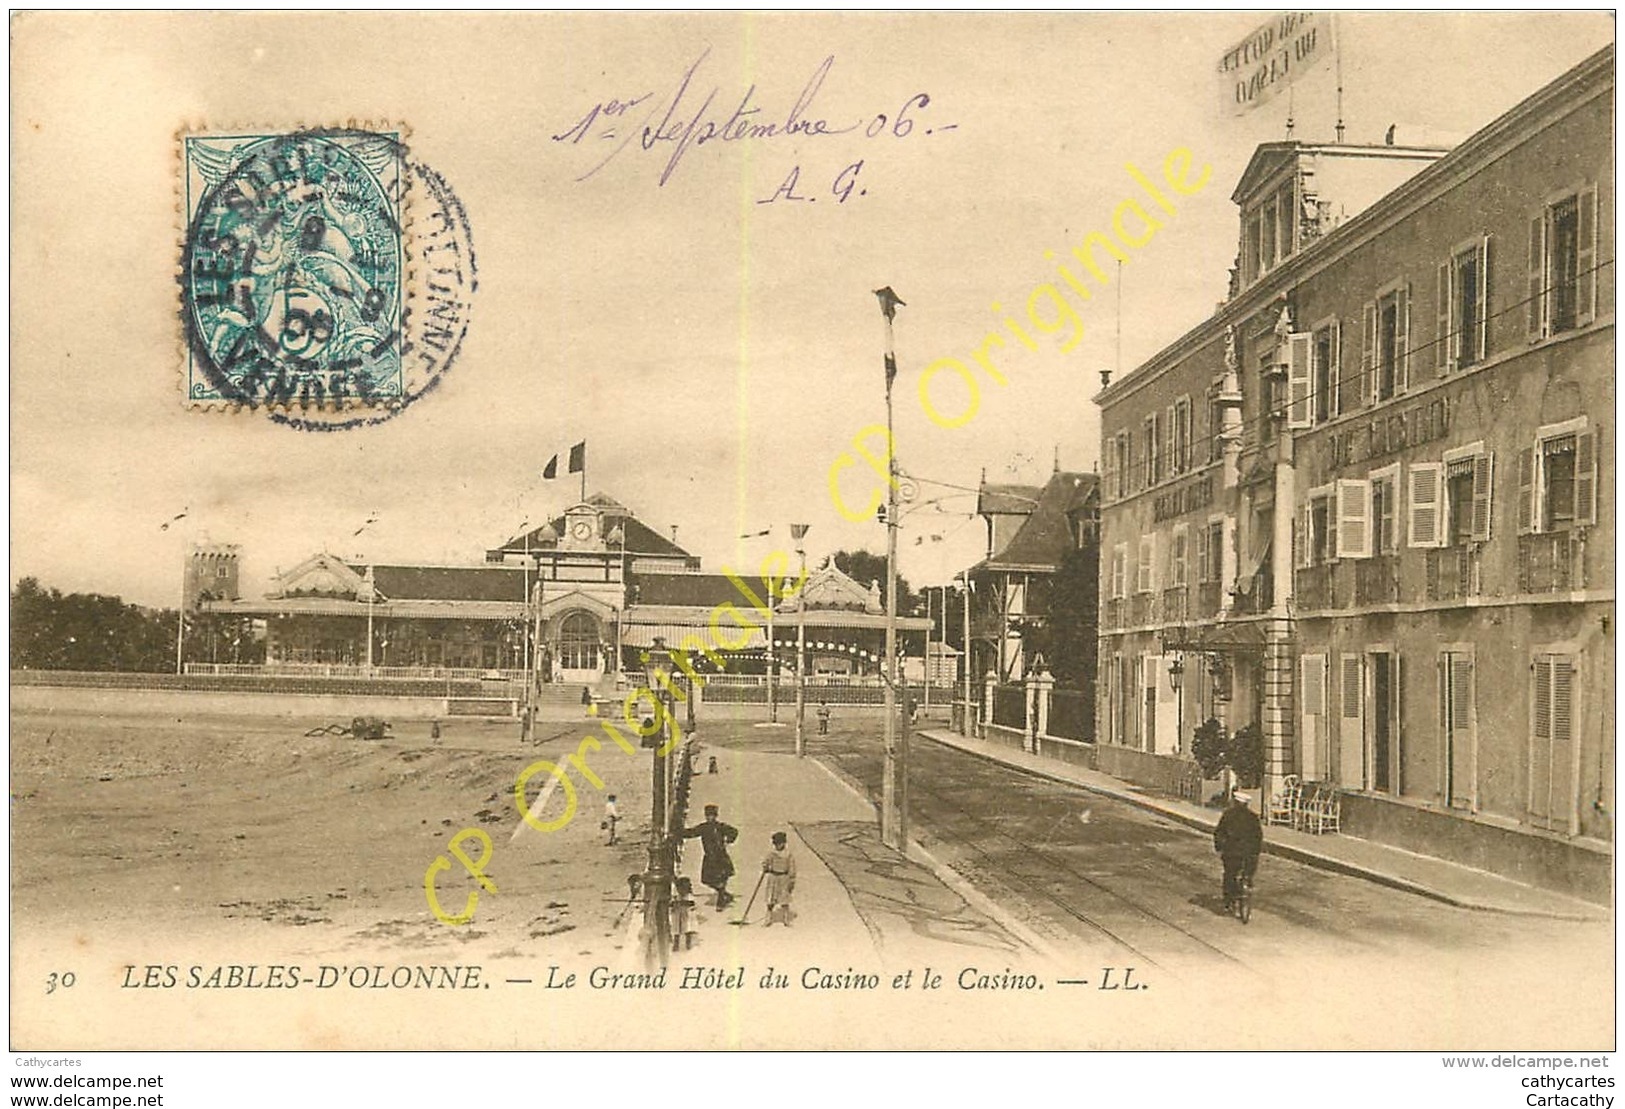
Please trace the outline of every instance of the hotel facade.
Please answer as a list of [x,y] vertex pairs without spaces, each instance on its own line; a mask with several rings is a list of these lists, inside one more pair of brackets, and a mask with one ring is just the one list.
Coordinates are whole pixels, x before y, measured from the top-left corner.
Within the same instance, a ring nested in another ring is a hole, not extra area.
[[1614,829],[1614,109],[1613,48],[1591,58],[1452,149],[1279,142],[1259,146],[1235,191],[1242,233],[1229,296],[1211,317],[1102,391],[1101,625],[1096,726],[1100,742],[1188,762],[1193,728],[1211,715],[1233,729],[1257,723],[1264,735],[1264,806],[1289,778],[1339,791],[1344,832],[1598,899],[1610,896]]

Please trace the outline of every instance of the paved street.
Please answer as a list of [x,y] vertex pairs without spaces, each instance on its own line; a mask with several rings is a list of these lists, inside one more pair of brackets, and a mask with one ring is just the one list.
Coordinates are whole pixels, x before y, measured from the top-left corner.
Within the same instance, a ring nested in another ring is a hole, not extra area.
[[[1511,916],[1459,908],[1274,856],[1261,861],[1254,919],[1245,927],[1222,913],[1218,862],[1207,836],[1156,814],[1082,789],[1034,777],[915,736],[910,773],[913,837],[1061,953],[1081,949],[1181,978],[1222,968],[1270,979],[1305,968],[1322,975],[1328,965],[1418,969],[1451,976],[1525,949],[1611,974],[1612,950],[1608,925]],[[855,719],[826,737],[812,736],[810,751],[878,804],[883,763],[878,719]],[[711,727],[708,742],[776,750],[790,743],[786,734],[733,726]]]

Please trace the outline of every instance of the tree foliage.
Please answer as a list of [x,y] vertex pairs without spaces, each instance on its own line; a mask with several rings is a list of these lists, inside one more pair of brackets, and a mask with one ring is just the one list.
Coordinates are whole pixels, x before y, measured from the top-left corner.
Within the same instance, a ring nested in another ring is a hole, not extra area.
[[[866,587],[872,582],[878,582],[883,606],[886,598],[886,560],[883,554],[875,554],[864,549],[848,550],[835,551],[833,558],[836,568]],[[898,585],[898,614],[905,615],[913,613],[918,605],[923,615],[923,600],[912,590],[903,576],[899,574],[897,579]]]
[[1195,730],[1192,746],[1192,755],[1201,767],[1204,778],[1218,778],[1225,766],[1234,771],[1243,786],[1256,787],[1261,780],[1263,769],[1263,738],[1261,726],[1252,722],[1231,733],[1227,732],[1219,720],[1211,717]]
[[120,598],[98,594],[63,594],[57,589],[44,590],[34,577],[20,580],[11,593],[11,668],[38,669],[165,672],[174,668],[175,611],[152,611],[124,603]]
[[1024,622],[1021,631],[1029,650],[1041,653],[1048,668],[1062,686],[1083,687],[1094,680],[1097,659],[1098,551],[1094,546],[1067,551],[1056,571],[1045,583],[1045,618]]

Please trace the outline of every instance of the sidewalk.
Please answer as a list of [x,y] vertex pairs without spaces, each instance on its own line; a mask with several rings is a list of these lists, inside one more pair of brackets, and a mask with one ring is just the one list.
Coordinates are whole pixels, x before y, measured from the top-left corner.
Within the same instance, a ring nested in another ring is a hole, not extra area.
[[[690,805],[690,825],[702,821],[704,804],[718,804],[719,819],[738,828],[739,838],[730,850],[736,869],[733,906],[719,913],[699,878],[702,853],[698,840],[686,840],[680,870],[693,881],[699,925],[695,948],[678,953],[674,966],[745,965],[752,968],[855,967],[923,965],[959,965],[978,954],[1007,961],[1030,946],[961,891],[944,884],[930,868],[881,845],[873,806],[825,770],[817,760],[705,746],[697,760]],[[794,927],[764,927],[766,912],[763,895],[750,904],[773,831],[788,831],[797,866]],[[705,773],[712,755],[718,760],[718,774]],[[730,923],[744,918],[749,906],[748,924]]]
[[[1610,920],[1607,907],[1518,883],[1490,873],[1361,839],[1337,834],[1320,836],[1273,824],[1266,829],[1265,852],[1356,877],[1460,907],[1518,915],[1580,921]],[[1041,777],[1086,789],[1158,814],[1198,830],[1210,832],[1218,822],[1218,812],[1187,801],[1153,794],[1102,772],[1032,754],[1005,745],[961,736],[946,729],[925,729],[914,734],[946,746]]]

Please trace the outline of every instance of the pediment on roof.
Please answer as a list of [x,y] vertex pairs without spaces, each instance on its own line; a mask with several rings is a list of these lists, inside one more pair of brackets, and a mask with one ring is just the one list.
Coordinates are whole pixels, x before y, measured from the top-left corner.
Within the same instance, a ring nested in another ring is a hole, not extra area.
[[825,565],[810,572],[800,598],[793,595],[780,604],[780,611],[795,611],[802,605],[807,611],[830,610],[864,612],[877,615],[883,611],[878,584],[863,585],[834,566],[833,561],[826,561]]
[[572,590],[561,595],[556,595],[550,590],[544,596],[542,604],[542,614],[545,619],[550,619],[556,615],[576,609],[586,609],[601,618],[609,618],[616,610],[614,606],[601,598],[580,590]]
[[308,559],[277,577],[271,597],[308,596],[359,597],[363,591],[364,577],[336,556],[324,552]]

